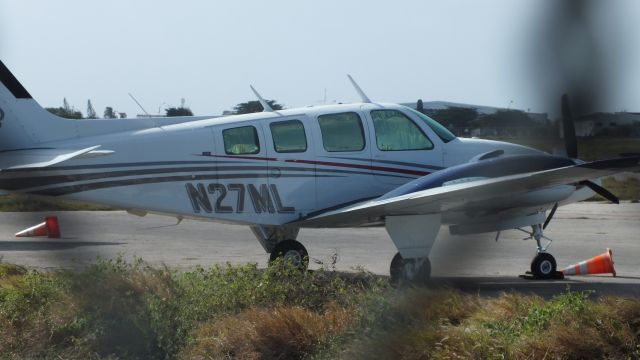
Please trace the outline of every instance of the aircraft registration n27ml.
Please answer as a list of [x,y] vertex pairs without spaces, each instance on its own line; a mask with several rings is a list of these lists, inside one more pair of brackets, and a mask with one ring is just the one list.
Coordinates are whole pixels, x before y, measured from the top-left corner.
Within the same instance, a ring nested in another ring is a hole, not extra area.
[[[241,183],[231,183],[227,185],[219,183],[211,183],[206,186],[201,183],[195,185],[191,183],[186,184],[187,193],[192,205],[194,213],[198,214],[203,211],[207,213],[244,213],[246,186]],[[248,184],[249,196],[253,205],[252,211],[259,214],[263,212],[276,213],[295,213],[295,207],[284,206],[280,197],[276,184],[262,184],[259,186],[260,190],[253,184]],[[237,192],[235,210],[232,204],[227,205],[223,205],[229,191]],[[209,198],[209,194],[216,194],[215,203]],[[213,202],[216,206],[211,206]]]
[[0,189],[11,192],[33,194],[108,205],[141,215],[149,212],[181,218],[201,218],[249,226],[272,260],[282,257],[303,269],[308,265],[307,251],[297,239],[300,228],[384,226],[398,250],[389,269],[395,282],[424,282],[432,272],[428,256],[443,224],[454,234],[493,232],[530,227],[530,237],[536,240],[536,254],[530,268],[540,278],[551,278],[556,271],[556,260],[547,251],[550,241],[542,232],[559,206],[589,198],[596,192],[615,202],[617,198],[591,179],[639,167],[640,157],[634,156],[586,163],[578,160],[575,136],[567,97],[562,101],[568,157],[553,156],[531,148],[503,142],[459,138],[431,118],[401,105],[372,102],[350,77],[363,102],[273,111],[254,89],[265,110],[261,113],[213,118],[198,117],[74,120],[60,118],[41,108],[9,70],[0,61]]

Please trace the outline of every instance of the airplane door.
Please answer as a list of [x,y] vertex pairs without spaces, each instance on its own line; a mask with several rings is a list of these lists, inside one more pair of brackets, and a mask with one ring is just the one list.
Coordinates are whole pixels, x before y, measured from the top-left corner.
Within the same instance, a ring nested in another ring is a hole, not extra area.
[[443,163],[442,153],[443,149],[439,138],[433,134],[427,126],[417,121],[407,114],[399,110],[393,109],[370,109],[366,111],[367,120],[370,124],[369,129],[371,139],[372,167],[382,169],[384,171],[376,171],[374,176],[380,183],[397,186],[401,185],[416,178],[426,175],[442,167]]
[[367,122],[363,118],[361,112],[356,112],[352,110],[342,111],[338,109],[317,114],[312,121],[316,153],[316,179],[317,207],[319,211],[336,208],[381,195],[384,189],[373,179],[371,163],[370,140]]
[[308,118],[304,115],[273,119],[261,122],[265,136],[265,145],[268,167],[268,184],[273,200],[276,213],[280,216],[288,219],[284,222],[295,220],[304,217],[310,212],[316,209],[315,150],[313,146],[313,131]]

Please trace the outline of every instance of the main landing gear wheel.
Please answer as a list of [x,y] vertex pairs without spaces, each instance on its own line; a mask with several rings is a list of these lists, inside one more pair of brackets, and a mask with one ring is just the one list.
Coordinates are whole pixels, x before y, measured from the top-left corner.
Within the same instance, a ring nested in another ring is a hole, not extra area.
[[550,254],[545,252],[541,252],[536,255],[532,261],[531,266],[531,270],[532,274],[538,278],[545,279],[550,279],[555,276],[557,267],[555,258]]
[[396,254],[392,260],[390,267],[390,281],[393,286],[408,285],[406,284],[422,285],[426,284],[430,278],[431,272],[431,265],[428,258],[412,259],[404,259],[399,252]]
[[305,271],[308,267],[309,258],[308,257],[308,253],[305,247],[299,242],[295,240],[285,240],[277,244],[271,253],[269,263],[272,264],[276,259],[280,258],[283,264],[290,264],[301,271]]

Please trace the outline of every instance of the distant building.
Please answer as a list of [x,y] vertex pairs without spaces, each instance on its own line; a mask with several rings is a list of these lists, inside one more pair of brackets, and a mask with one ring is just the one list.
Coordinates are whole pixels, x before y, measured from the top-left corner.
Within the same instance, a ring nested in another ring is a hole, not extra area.
[[[455,107],[476,109],[480,115],[488,114],[492,114],[499,110],[519,110],[524,112],[534,121],[540,123],[546,123],[548,120],[548,113],[536,113],[518,109],[512,109],[497,107],[487,106],[441,101],[428,101],[423,103],[423,107],[427,115],[443,109]],[[413,102],[411,103],[403,103],[400,104],[416,110],[417,102]]]
[[[540,133],[538,130],[549,125],[549,118],[547,113],[536,113],[522,110],[460,103],[441,101],[429,101],[423,103],[423,112],[428,115],[432,115],[442,110],[449,108],[460,108],[475,109],[478,113],[478,118],[468,123],[463,127],[459,128],[455,128],[450,124],[445,124],[453,131],[459,135],[464,136],[492,137],[505,136],[532,136]],[[480,120],[483,115],[489,115],[501,110],[513,110],[520,111],[528,116],[530,122],[523,122],[522,125],[512,123],[508,125],[492,125],[482,124]],[[402,103],[402,105],[415,109],[417,108],[417,101],[410,103]],[[533,122],[536,126],[532,128],[530,123]]]

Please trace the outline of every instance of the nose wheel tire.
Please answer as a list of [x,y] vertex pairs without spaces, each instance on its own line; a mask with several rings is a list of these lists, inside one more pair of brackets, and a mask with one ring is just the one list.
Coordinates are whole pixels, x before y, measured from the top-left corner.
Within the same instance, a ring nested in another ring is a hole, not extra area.
[[422,258],[404,259],[399,252],[396,254],[392,260],[390,267],[390,281],[393,286],[399,286],[411,284],[416,285],[425,285],[430,278],[431,272],[431,264],[428,258]]
[[557,267],[555,258],[551,254],[542,252],[536,255],[532,261],[531,266],[531,271],[533,275],[539,278],[544,279],[548,279],[553,278],[556,273]]
[[271,265],[277,258],[281,259],[283,264],[290,264],[294,267],[302,271],[307,271],[309,259],[307,250],[301,243],[295,240],[285,240],[277,244],[270,255],[269,264]]

